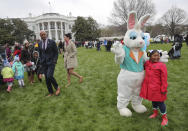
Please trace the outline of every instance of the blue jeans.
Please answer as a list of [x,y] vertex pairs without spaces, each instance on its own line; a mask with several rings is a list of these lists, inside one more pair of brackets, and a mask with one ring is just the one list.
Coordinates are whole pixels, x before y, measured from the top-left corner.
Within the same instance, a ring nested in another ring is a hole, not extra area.
[[166,106],[164,102],[162,102],[152,101],[153,110],[154,109],[158,109],[159,108],[161,113],[164,114],[166,113]]

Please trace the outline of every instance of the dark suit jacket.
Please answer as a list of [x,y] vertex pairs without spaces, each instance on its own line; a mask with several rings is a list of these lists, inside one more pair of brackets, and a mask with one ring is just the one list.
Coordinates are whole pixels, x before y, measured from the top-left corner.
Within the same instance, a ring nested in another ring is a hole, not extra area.
[[48,65],[55,64],[57,63],[58,55],[58,51],[57,46],[55,42],[56,41],[54,41],[50,39],[48,39],[47,43],[47,47],[46,49],[42,49],[42,41],[39,42],[39,47],[40,63],[42,65]]

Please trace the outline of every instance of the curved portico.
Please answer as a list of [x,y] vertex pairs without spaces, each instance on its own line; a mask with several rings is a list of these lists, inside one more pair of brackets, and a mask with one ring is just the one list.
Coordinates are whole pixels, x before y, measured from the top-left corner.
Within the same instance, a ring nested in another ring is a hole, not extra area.
[[36,39],[39,39],[40,37],[40,31],[43,30],[47,32],[49,38],[55,40],[55,41],[64,40],[63,37],[65,33],[71,33],[72,27],[74,24],[74,20],[76,20],[76,17],[68,16],[64,16],[57,13],[47,13],[36,17],[32,17],[24,18],[23,19],[28,25],[28,27],[29,29],[34,31],[36,36]]

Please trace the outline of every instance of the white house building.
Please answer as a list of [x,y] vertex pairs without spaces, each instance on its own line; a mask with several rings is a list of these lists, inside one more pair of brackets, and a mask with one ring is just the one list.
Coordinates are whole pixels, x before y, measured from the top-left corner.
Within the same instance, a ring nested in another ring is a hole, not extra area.
[[72,28],[74,24],[74,22],[77,18],[76,17],[72,17],[71,13],[67,16],[61,15],[57,13],[46,13],[39,16],[33,17],[32,18],[32,14],[29,14],[29,17],[25,18],[22,18],[22,20],[26,22],[28,26],[29,29],[35,32],[36,38],[36,39],[40,39],[40,31],[43,30],[48,34],[48,38],[55,40],[55,41],[64,40],[64,34],[67,33],[71,33]]

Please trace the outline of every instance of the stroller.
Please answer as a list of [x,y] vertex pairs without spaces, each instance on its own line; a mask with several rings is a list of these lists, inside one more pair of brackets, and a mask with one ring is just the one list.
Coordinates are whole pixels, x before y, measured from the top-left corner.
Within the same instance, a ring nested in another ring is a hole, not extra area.
[[181,53],[182,43],[183,40],[181,36],[177,34],[177,35],[174,36],[174,42],[172,46],[172,47],[168,53],[169,57],[172,59],[176,59],[181,57]]

